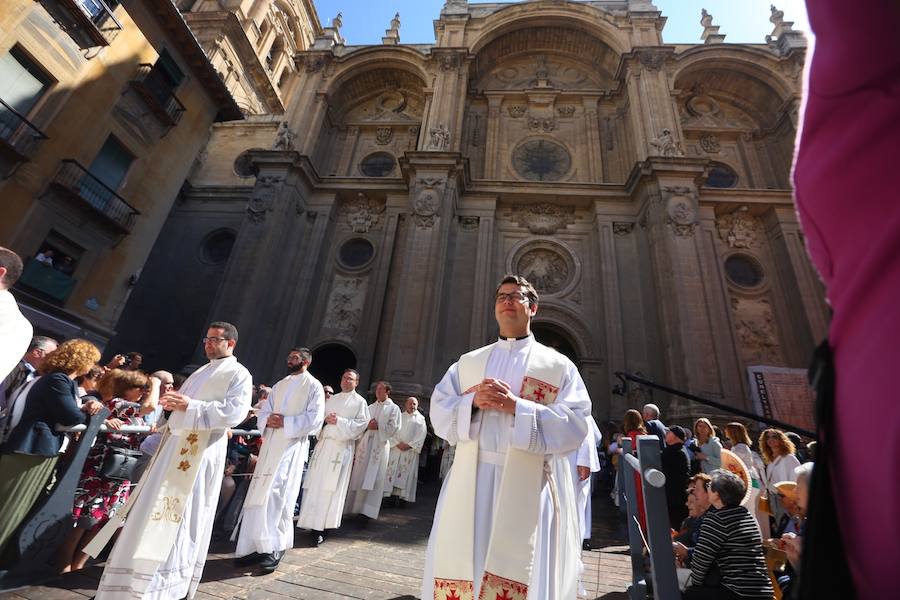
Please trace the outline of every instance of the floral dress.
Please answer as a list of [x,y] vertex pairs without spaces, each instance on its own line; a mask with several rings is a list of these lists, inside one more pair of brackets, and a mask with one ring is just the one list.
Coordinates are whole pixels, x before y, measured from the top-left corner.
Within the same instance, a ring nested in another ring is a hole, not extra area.
[[[131,482],[127,480],[112,480],[101,477],[100,472],[110,445],[139,451],[140,441],[140,434],[111,433],[100,433],[86,460],[74,502],[73,517],[78,527],[88,529],[93,528],[106,522],[128,500]],[[111,412],[108,418],[117,418],[127,425],[144,425],[143,419],[139,415],[139,404],[116,398],[104,404]]]

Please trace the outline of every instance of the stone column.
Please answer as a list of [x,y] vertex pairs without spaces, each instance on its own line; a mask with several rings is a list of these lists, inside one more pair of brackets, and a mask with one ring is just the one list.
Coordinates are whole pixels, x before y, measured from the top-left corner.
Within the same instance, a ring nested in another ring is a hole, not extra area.
[[[623,318],[621,306],[620,280],[614,236],[626,225],[613,222],[611,215],[597,215],[595,225],[599,250],[599,276],[602,298],[602,318],[604,330],[603,336],[606,343],[604,351],[605,364],[599,363],[595,365],[597,372],[605,367],[607,383],[616,381],[615,371],[626,368],[626,360],[623,333]],[[608,408],[613,418],[619,419],[627,408],[620,397],[611,397]],[[599,390],[604,396],[610,388]],[[610,414],[603,414],[603,418],[610,418]],[[595,415],[599,414],[595,406]],[[595,303],[601,298],[594,298]],[[600,208],[599,202],[595,209]],[[628,226],[633,227],[629,222]]]
[[447,245],[464,174],[464,164],[458,154],[442,152],[417,152],[406,154],[400,162],[409,187],[408,217],[402,226],[407,228],[404,246],[395,250],[404,255],[403,270],[398,279],[399,287],[405,292],[398,296],[392,328],[387,334],[390,340],[390,351],[385,366],[385,376],[402,392],[421,396],[429,393],[436,380],[433,366],[442,304],[451,301],[451,297],[461,290],[446,290],[443,274],[447,260]]
[[[702,251],[698,234],[700,218],[699,197],[695,183],[703,174],[705,161],[690,159],[658,160],[645,161],[638,192],[642,204],[639,221],[647,236],[658,307],[661,349],[665,372],[650,375],[676,388],[709,397],[723,398],[725,391],[719,378],[720,367],[713,327],[706,307],[709,300],[705,292],[705,282],[709,274],[705,272],[700,258]],[[685,418],[708,410],[673,399],[668,412],[669,418]]]
[[250,159],[258,172],[256,183],[247,205],[246,216],[239,232],[210,314],[210,320],[223,320],[231,322],[239,328],[240,336],[237,352],[244,364],[255,374],[268,374],[278,359],[278,338],[272,335],[277,328],[271,321],[273,315],[283,315],[282,299],[285,289],[293,284],[298,266],[302,260],[302,248],[311,228],[306,215],[306,199],[309,195],[308,182],[298,167],[299,155],[293,151],[251,151]]
[[[432,150],[458,152],[461,146],[461,130],[466,89],[468,65],[462,53],[454,49],[441,50],[435,49],[432,52],[435,65],[434,83],[431,87],[430,101],[423,119],[424,134],[420,139],[420,150]],[[436,147],[429,134],[440,127],[446,128],[449,133],[449,139],[446,145]]]
[[602,155],[600,145],[600,138],[598,114],[598,102],[599,98],[596,96],[585,96],[583,100],[585,127],[585,131],[587,138],[587,150],[589,165],[589,182],[594,183],[601,182],[603,170]]
[[681,131],[679,118],[669,88],[666,62],[675,50],[671,47],[646,47],[637,49],[627,58],[625,78],[631,106],[630,113],[637,156],[638,160],[643,160],[649,156],[658,156],[673,157],[684,156],[682,145],[683,135]]
[[[495,220],[497,197],[480,199],[477,215],[471,218],[477,219],[478,233],[478,244],[473,286],[471,295],[473,309],[473,313],[469,339],[471,348],[479,347],[485,343],[488,330],[490,326],[491,311],[493,307],[491,300],[494,285],[493,274]],[[484,308],[479,308],[485,301]]]

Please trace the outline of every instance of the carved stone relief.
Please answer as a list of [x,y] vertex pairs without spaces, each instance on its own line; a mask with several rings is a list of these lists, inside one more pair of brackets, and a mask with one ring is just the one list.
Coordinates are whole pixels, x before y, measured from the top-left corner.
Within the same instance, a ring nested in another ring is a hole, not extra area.
[[277,150],[286,151],[294,149],[295,134],[290,130],[287,121],[280,121],[272,147],[273,150]]
[[420,189],[416,195],[413,205],[413,218],[416,224],[419,228],[426,229],[433,227],[439,214],[440,202],[440,194],[445,181],[443,178],[426,177],[417,179],[417,183]]
[[478,229],[480,222],[480,218],[476,216],[459,216],[458,218],[459,224],[461,229],[465,231],[474,231]]
[[549,248],[542,247],[526,251],[518,260],[516,272],[523,276],[534,285],[539,292],[548,293],[560,292],[570,280],[572,275],[568,263],[561,254]]
[[530,117],[528,120],[528,125],[530,130],[536,132],[543,132],[545,133],[550,132],[556,129],[556,124],[553,118],[540,118]]
[[273,211],[275,196],[286,179],[282,176],[278,175],[262,175],[257,178],[256,184],[247,205],[247,217],[250,222],[257,225],[261,224],[265,221],[266,213]]
[[730,301],[735,329],[741,358],[745,365],[783,365],[782,351],[778,338],[777,329],[771,305],[767,298],[751,299],[736,297],[731,297]]
[[626,222],[613,222],[613,234],[622,236],[630,234],[634,228],[634,223]]
[[716,226],[721,240],[733,248],[751,248],[759,246],[758,237],[761,227],[759,221],[749,213],[748,207],[743,206],[734,212],[717,217]]
[[575,114],[576,107],[572,105],[565,105],[557,107],[557,111],[560,117],[566,118],[570,118]]
[[384,127],[378,127],[376,130],[376,144],[381,145],[385,145],[390,144],[393,138],[393,129],[388,126]]
[[358,331],[364,305],[367,280],[359,277],[353,278],[349,277],[337,276],[334,281],[328,304],[329,308],[324,321],[323,328],[346,338],[351,338],[356,335]]
[[719,153],[721,150],[721,145],[716,134],[707,133],[702,135],[699,140],[700,146],[704,152],[712,154]]
[[677,186],[663,188],[668,196],[666,203],[666,222],[677,237],[692,237],[699,224],[698,215],[699,211],[696,193],[692,188]]
[[370,198],[362,193],[358,193],[356,198],[345,203],[341,206],[340,213],[354,232],[359,233],[368,233],[379,221],[380,215],[384,212],[385,208],[384,202]]
[[575,222],[575,208],[571,206],[562,206],[546,203],[541,204],[515,207],[511,215],[522,227],[527,227],[530,233],[540,235],[553,235],[557,230]]
[[520,118],[524,116],[527,110],[525,106],[519,105],[510,105],[507,110],[510,117],[515,118]]

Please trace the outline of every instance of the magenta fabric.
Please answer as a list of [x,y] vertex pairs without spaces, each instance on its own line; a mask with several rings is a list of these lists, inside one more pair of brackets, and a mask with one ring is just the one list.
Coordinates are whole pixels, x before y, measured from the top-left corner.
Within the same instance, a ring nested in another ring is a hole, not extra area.
[[833,313],[829,337],[836,365],[835,470],[838,509],[844,513],[840,526],[859,598],[897,597],[893,575],[900,564],[900,314],[900,3],[896,0],[806,0],[815,40],[794,172],[797,207],[810,254],[826,286]]

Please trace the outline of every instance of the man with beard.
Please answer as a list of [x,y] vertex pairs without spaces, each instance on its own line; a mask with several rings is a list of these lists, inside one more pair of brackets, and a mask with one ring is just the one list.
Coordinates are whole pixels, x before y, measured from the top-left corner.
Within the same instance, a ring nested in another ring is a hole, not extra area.
[[233,356],[238,337],[236,326],[225,322],[212,322],[202,342],[209,362],[191,375],[177,391],[169,391],[160,398],[164,410],[171,411],[159,448],[129,500],[110,520],[85,549],[86,554],[96,557],[126,518],[126,522],[106,563],[95,599],[100,600],[167,600],[194,596],[205,564],[223,475],[228,441],[226,430],[244,421],[250,407],[252,380],[250,373]]
[[259,562],[264,571],[271,572],[276,569],[286,550],[293,547],[293,521],[294,503],[300,489],[304,464],[308,458],[308,435],[321,429],[324,418],[324,394],[322,384],[307,371],[312,359],[310,350],[306,348],[294,348],[288,353],[287,364],[290,374],[275,385],[269,395],[261,404],[257,417],[258,427],[263,434],[263,443],[244,504],[239,536],[235,553],[239,565],[244,566]]

